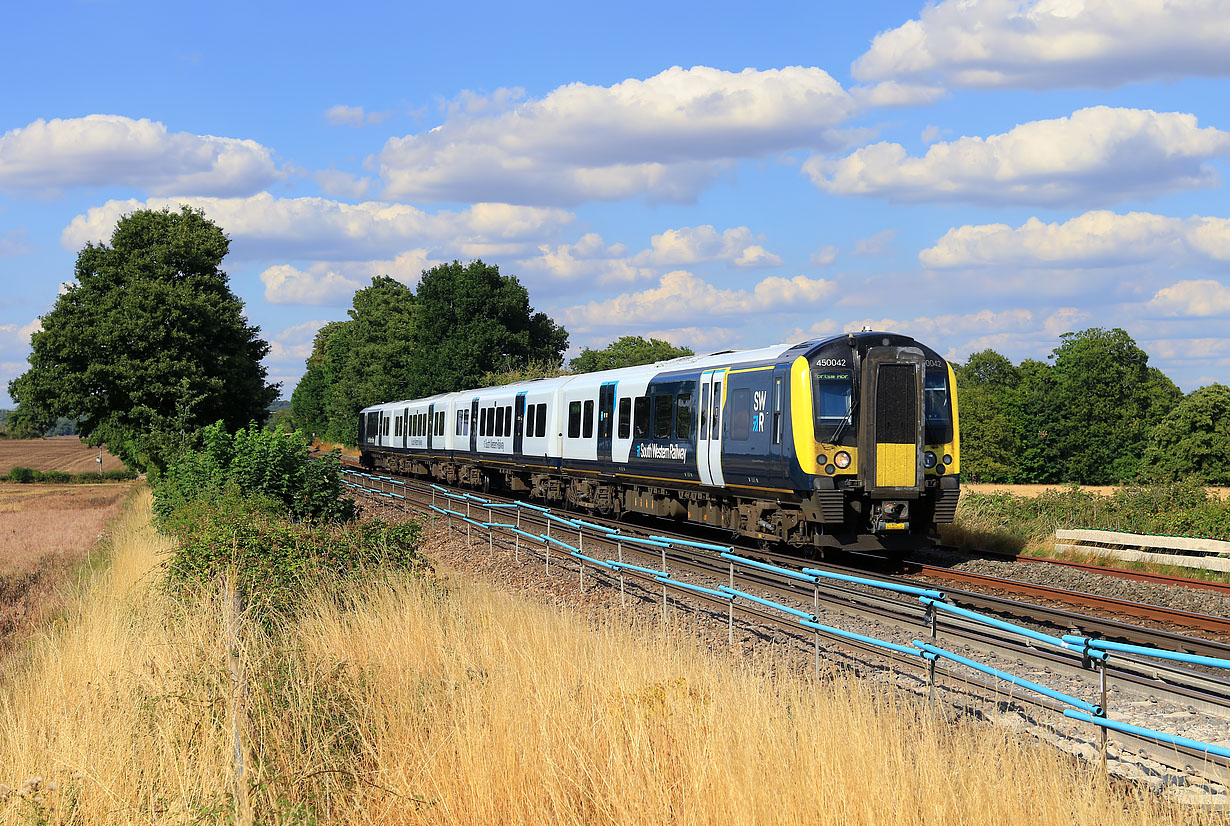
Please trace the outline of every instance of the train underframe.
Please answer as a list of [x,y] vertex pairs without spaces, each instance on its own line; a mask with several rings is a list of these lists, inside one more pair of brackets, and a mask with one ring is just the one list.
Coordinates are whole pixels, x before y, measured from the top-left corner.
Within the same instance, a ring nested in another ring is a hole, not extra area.
[[[729,532],[765,543],[785,545],[801,552],[827,549],[904,551],[935,542],[938,523],[952,522],[959,490],[956,477],[932,480],[916,499],[871,501],[858,483],[770,499],[726,490],[683,488],[639,483],[596,473],[579,476],[553,471],[389,453],[364,451],[363,464],[370,468],[480,491],[498,491],[547,506],[567,507],[611,518],[639,514],[685,521]],[[873,526],[885,525],[890,513],[894,526],[909,525],[903,529],[876,531]]]

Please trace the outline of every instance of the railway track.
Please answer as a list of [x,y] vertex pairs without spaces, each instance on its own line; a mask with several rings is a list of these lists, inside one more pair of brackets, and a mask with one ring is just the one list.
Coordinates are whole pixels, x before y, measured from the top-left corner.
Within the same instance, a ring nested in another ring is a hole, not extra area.
[[[675,579],[683,573],[711,584],[728,583],[804,609],[809,607],[895,628],[912,635],[929,632],[937,643],[956,644],[1063,677],[1089,678],[1088,664],[1073,653],[1048,649],[974,621],[948,615],[938,618],[917,601],[855,585],[803,583],[786,575],[731,562],[711,550],[688,547],[697,536],[584,516],[579,529],[565,528],[552,517],[537,511],[517,508],[517,527],[525,532],[552,535],[562,543],[565,537],[597,560],[606,558],[639,564],[643,570],[621,569],[618,585],[623,589],[626,579],[638,584],[645,595],[662,594],[664,609],[667,591],[700,603],[715,615],[735,614],[793,635],[803,644],[814,643],[818,664],[820,640],[888,659],[899,669],[925,669],[918,657],[910,657],[850,639],[803,631],[797,624],[762,608],[659,582],[653,574],[660,571]],[[1022,620],[1038,628],[1230,659],[1230,645],[1167,631],[976,592],[944,588],[947,598],[956,605],[996,616]],[[1209,671],[1118,654],[1105,672],[1109,687],[1154,700],[1162,698],[1208,714],[1230,717],[1230,680]],[[380,479],[390,492],[396,490],[407,505],[423,512],[452,496],[467,496],[414,480],[370,476],[351,468],[343,472]],[[1208,755],[1117,732],[1114,739],[1127,742],[1168,766],[1185,761],[1198,766]],[[475,521],[498,522],[499,507],[515,501],[498,495],[482,494],[494,507],[486,508],[468,498],[464,500]],[[798,558],[735,546],[734,551],[741,556],[786,569],[798,568]],[[577,562],[565,554],[529,547],[510,532],[507,537],[527,553],[546,556],[547,565]],[[867,576],[867,570],[829,563],[808,563],[808,567],[846,576]],[[1150,607],[1115,600],[1113,610],[1122,615],[1150,617]],[[1013,694],[1013,700],[1060,712],[1059,704],[1042,697]],[[609,573],[581,561],[579,575],[604,578],[616,585]],[[1230,622],[1209,616],[1216,630],[1230,633]],[[878,580],[920,585],[907,577],[877,576]],[[918,573],[928,578],[952,572],[939,568]],[[1048,593],[1048,599],[1083,604],[1072,591],[1066,601]],[[1010,588],[1015,582],[992,577],[996,587]],[[986,682],[984,690],[1002,695],[1000,686]],[[969,685],[969,677],[949,675],[951,679]],[[1193,615],[1193,622],[1205,623],[1204,615]],[[1185,619],[1168,614],[1167,623]],[[488,532],[487,540],[494,545],[494,532]]]

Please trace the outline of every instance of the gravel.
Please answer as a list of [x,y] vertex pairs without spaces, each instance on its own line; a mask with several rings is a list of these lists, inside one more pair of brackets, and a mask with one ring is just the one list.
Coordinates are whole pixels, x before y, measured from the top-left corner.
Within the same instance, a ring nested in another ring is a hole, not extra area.
[[973,557],[963,553],[937,549],[912,554],[917,561],[958,570],[1062,588],[1075,591],[1221,617],[1230,616],[1230,596],[1209,589],[1167,585],[1120,578],[1065,566],[1039,563],[1025,563]]

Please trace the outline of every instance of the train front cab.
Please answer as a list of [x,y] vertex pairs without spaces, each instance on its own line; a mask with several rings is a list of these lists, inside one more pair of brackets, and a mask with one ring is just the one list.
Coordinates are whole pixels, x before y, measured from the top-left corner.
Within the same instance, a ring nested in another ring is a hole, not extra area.
[[796,461],[813,489],[812,504],[826,535],[847,547],[905,549],[933,536],[939,523],[952,522],[959,493],[959,442],[954,374],[943,358],[905,336],[861,333],[837,340],[794,360],[791,372],[791,420]]

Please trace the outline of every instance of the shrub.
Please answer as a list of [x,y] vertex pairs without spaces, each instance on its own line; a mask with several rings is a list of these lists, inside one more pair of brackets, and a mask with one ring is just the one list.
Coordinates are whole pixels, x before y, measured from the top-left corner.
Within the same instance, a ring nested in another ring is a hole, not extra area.
[[7,481],[19,483],[30,483],[36,481],[38,472],[32,469],[18,466],[11,469],[7,477]]
[[293,613],[296,605],[310,592],[334,592],[339,585],[397,570],[411,570],[422,562],[417,548],[421,529],[419,523],[388,523],[376,520],[354,521],[340,524],[293,522],[275,515],[282,503],[268,497],[250,496],[231,485],[217,497],[189,502],[164,521],[166,530],[180,540],[166,567],[171,586],[189,589],[209,584],[224,575],[233,574],[237,588],[254,614],[262,619]]
[[309,455],[310,443],[304,433],[264,430],[254,423],[233,434],[228,434],[223,423],[219,422],[202,430],[200,450],[188,450],[172,462],[155,486],[155,512],[162,521],[197,500],[216,501],[230,488],[235,488],[247,495],[256,497],[292,519],[326,522],[346,522],[355,517],[354,501],[342,496],[339,455],[335,452],[314,460]]

